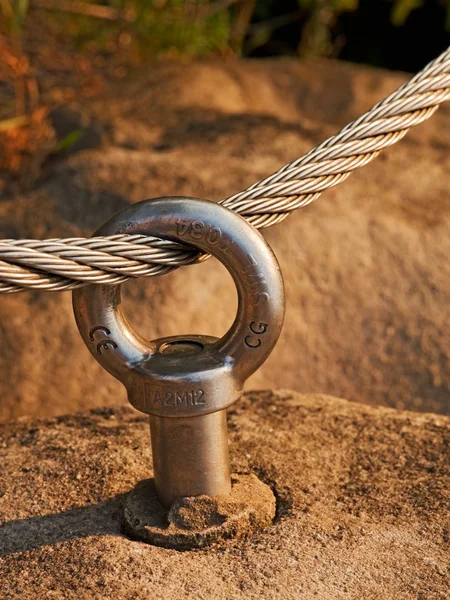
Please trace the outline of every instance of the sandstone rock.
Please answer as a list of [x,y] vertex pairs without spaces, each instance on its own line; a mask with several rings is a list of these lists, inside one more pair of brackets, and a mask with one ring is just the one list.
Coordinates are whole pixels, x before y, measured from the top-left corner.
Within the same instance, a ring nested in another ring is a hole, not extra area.
[[377,408],[319,395],[302,396],[292,391],[248,393],[229,413],[232,468],[236,472],[253,472],[270,485],[277,495],[277,515],[271,527],[240,540],[230,540],[228,546],[181,552],[159,548],[128,539],[123,532],[121,521],[123,499],[138,480],[152,476],[147,421],[127,408],[105,408],[82,414],[37,421],[23,419],[0,426],[1,469],[0,585],[2,600],[47,598],[82,599],[165,599],[194,598],[201,600],[269,599],[276,600],[363,598],[444,600],[450,585],[450,454],[450,418]]
[[271,526],[276,514],[276,498],[271,488],[253,473],[236,473],[231,476],[231,494],[212,497],[206,495],[176,498],[168,511],[159,504],[153,478],[140,481],[132,491],[127,494],[123,508],[122,530],[132,539],[166,548],[181,550],[199,549],[212,545],[229,545],[231,539],[236,540]]
[[[446,413],[450,411],[450,339],[446,330],[450,297],[448,173],[450,166],[449,144],[446,135],[450,121],[450,110],[444,106],[434,117],[337,188],[327,192],[316,202],[265,233],[280,261],[287,289],[287,316],[284,332],[272,356],[250,382],[251,387],[289,387],[302,392],[330,393],[358,401]],[[81,152],[53,165],[38,187],[28,194],[3,199],[0,205],[0,235],[4,237],[41,237],[88,235],[114,212],[130,202],[163,195],[191,195],[215,200],[236,192],[303,153],[397,87],[405,78],[400,75],[337,63],[303,63],[287,60],[157,65],[105,95],[105,99],[82,108],[110,134],[104,148]],[[24,415],[53,415],[125,400],[125,390],[94,362],[81,342],[72,317],[69,294],[30,293],[0,298],[0,419]],[[233,320],[236,296],[230,279],[218,263],[210,261],[160,278],[128,284],[126,294],[127,313],[143,335],[150,338],[185,333],[222,334]]]

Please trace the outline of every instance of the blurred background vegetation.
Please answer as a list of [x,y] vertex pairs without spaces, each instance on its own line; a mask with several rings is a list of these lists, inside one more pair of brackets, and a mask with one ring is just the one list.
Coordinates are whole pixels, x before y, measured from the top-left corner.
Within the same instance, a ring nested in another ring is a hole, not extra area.
[[[11,158],[24,152],[35,152],[50,145],[54,151],[64,149],[76,139],[76,133],[55,145],[50,129],[46,129],[46,103],[42,100],[45,89],[71,77],[94,71],[106,78],[123,77],[133,69],[156,59],[189,60],[197,58],[239,56],[251,57],[296,56],[303,58],[329,57],[398,70],[417,71],[450,44],[450,0],[0,0],[0,169],[16,170]],[[4,155],[12,140],[18,145],[19,153]],[[90,85],[95,88],[95,78],[90,77]]]
[[301,57],[330,56],[389,68],[415,71],[440,50],[450,40],[450,0],[104,0],[0,0],[0,34],[13,40],[16,46],[23,45],[36,27],[42,28],[48,34],[86,53],[119,53],[131,61],[138,62],[149,58],[168,57],[204,57],[213,54],[233,54],[251,56],[297,55]]

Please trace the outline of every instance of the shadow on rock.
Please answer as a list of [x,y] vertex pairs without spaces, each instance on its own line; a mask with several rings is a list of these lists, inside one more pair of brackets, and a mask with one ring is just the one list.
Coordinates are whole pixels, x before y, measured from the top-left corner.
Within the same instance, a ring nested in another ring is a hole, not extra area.
[[4,523],[0,528],[0,557],[39,548],[43,546],[52,545],[72,539],[103,535],[115,535],[123,537],[121,530],[122,514],[122,507],[126,494],[119,494],[105,501],[64,512],[31,518],[14,520]]

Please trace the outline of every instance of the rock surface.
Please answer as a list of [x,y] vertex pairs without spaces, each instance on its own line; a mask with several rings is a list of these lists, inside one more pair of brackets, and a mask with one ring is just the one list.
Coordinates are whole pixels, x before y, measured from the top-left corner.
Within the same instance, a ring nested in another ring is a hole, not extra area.
[[[328,393],[359,401],[411,409],[450,413],[450,340],[447,329],[450,294],[448,173],[450,169],[449,141],[450,109],[444,105],[435,116],[350,179],[265,234],[281,263],[287,289],[287,315],[284,333],[273,355],[248,384],[253,387],[289,387],[299,391]],[[155,65],[82,107],[101,127],[105,139],[103,148],[79,152],[53,165],[37,187],[29,193],[0,201],[0,237],[43,237],[88,235],[114,212],[130,202],[163,195],[187,195],[219,200],[262,178],[303,153],[394,90],[406,78],[396,74],[332,62],[304,63],[292,60]],[[94,362],[79,337],[71,312],[70,294],[26,293],[0,299],[0,420],[23,415],[52,415],[125,401],[124,389]],[[216,262],[211,261],[156,279],[127,285],[127,313],[143,335],[150,338],[187,333],[221,335],[233,320],[236,296],[230,279]]]
[[140,481],[132,491],[127,494],[123,510],[123,530],[132,539],[167,548],[182,550],[203,548],[212,544],[229,544],[230,539],[236,540],[241,537],[246,537],[254,531],[265,529],[271,525],[276,514],[276,498],[271,488],[253,473],[239,473],[231,476],[232,489],[230,494],[212,497],[207,495],[186,497],[180,497],[175,500],[168,511],[159,504],[153,478]]
[[229,413],[232,468],[236,472],[254,472],[273,488],[277,497],[277,515],[272,526],[243,540],[231,540],[227,546],[182,552],[159,548],[128,539],[123,533],[121,519],[123,499],[137,481],[152,475],[147,420],[126,408],[105,408],[82,414],[37,421],[25,419],[0,426],[1,470],[0,584],[2,600],[48,598],[81,599],[210,600],[265,599],[277,600],[410,599],[445,600],[450,586],[450,418],[377,408],[319,395],[302,395],[288,391],[249,393]]

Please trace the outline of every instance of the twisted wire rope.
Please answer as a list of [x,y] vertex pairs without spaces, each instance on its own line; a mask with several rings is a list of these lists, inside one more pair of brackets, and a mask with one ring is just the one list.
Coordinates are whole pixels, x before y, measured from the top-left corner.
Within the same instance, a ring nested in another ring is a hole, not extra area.
[[[274,225],[285,219],[292,211],[305,206],[317,199],[322,192],[341,183],[355,170],[371,162],[381,151],[402,139],[411,128],[430,118],[442,103],[450,98],[450,47],[414,77],[367,112],[346,126],[341,131],[310,150],[307,154],[286,165],[273,174],[242,191],[219,202],[238,213],[259,229]],[[56,238],[47,240],[11,239],[0,240],[0,293],[15,293],[29,289],[49,291],[61,291],[70,290],[93,283],[117,285],[135,277],[165,274],[180,266],[201,262],[209,257],[191,247],[154,237],[139,235],[116,235],[104,237],[82,238]]]

